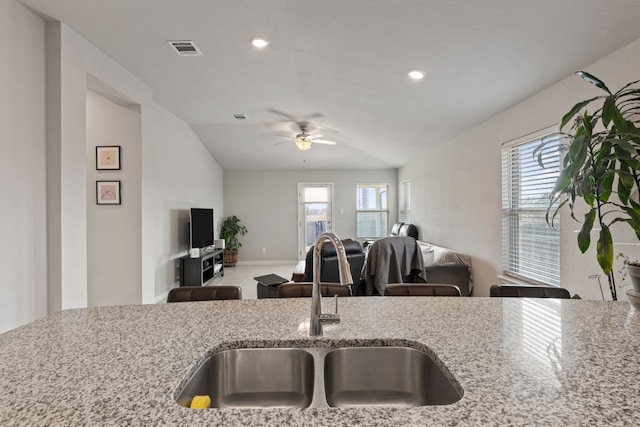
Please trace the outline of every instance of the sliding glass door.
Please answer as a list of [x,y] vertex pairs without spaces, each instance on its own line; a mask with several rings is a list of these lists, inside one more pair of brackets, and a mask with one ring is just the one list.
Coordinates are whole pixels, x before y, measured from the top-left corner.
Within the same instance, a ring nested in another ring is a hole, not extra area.
[[323,233],[332,231],[333,211],[333,183],[299,183],[298,186],[298,247],[298,259],[304,259],[307,251],[313,244],[319,235]]

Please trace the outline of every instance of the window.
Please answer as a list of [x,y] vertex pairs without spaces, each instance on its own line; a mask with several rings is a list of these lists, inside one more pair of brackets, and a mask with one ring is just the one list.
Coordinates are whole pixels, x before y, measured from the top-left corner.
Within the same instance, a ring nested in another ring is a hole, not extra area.
[[371,238],[384,237],[388,235],[388,206],[387,202],[388,192],[388,184],[358,184],[356,187],[356,201],[357,205],[356,220],[356,238]]
[[410,223],[410,207],[411,203],[410,192],[410,181],[406,180],[401,182],[400,186],[399,199],[399,221],[403,223]]
[[502,163],[503,267],[504,273],[531,281],[560,286],[560,243],[559,218],[554,221],[555,228],[549,227],[545,219],[550,196],[559,173],[560,162],[559,147],[559,137],[553,137],[547,145],[548,149],[543,157],[545,168],[541,168],[533,154],[534,149],[541,143],[541,138],[504,145],[502,149]]

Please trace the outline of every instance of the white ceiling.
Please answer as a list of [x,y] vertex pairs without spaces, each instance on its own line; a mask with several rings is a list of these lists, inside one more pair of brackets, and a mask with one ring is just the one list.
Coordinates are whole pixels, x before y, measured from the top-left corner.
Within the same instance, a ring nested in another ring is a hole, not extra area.
[[[400,167],[427,147],[447,140],[640,37],[640,0],[188,0],[20,0],[24,4],[66,24],[153,88],[156,102],[186,121],[225,170],[259,170],[309,168],[373,168]],[[310,127],[339,142],[337,146],[315,145],[303,155],[291,141],[298,130],[292,120],[310,122]],[[200,57],[179,57],[166,41],[192,39],[204,55]],[[264,50],[256,50],[248,41],[255,35],[264,35],[272,43]],[[410,68],[422,68],[428,76],[420,82],[410,81],[406,73]],[[232,114],[245,113],[250,120],[237,121]],[[277,134],[291,134],[290,140]]]

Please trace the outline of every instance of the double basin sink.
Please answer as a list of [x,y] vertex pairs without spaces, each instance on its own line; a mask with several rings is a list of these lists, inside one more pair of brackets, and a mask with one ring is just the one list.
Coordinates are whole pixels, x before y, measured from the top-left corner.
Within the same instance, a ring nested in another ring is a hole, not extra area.
[[365,407],[409,407],[451,404],[461,399],[463,392],[461,387],[445,366],[424,351],[406,346],[347,346],[335,348],[316,347],[276,348],[240,348],[220,351],[207,356],[174,392],[174,398],[179,405],[189,407],[191,401],[195,395],[209,395],[212,408],[317,408],[338,407],[342,408]]

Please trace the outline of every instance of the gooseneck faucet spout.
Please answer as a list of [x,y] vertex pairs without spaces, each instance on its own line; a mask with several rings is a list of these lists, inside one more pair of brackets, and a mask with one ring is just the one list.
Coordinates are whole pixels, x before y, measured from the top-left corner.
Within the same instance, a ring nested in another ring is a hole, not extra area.
[[338,265],[340,281],[340,285],[347,286],[353,284],[350,268],[342,242],[334,233],[322,233],[316,240],[313,246],[313,281],[311,311],[309,333],[310,336],[320,336],[323,334],[322,323],[339,323],[339,317],[337,314],[329,315],[322,313],[321,292],[321,286],[320,282],[321,272],[321,249],[324,242],[328,240],[333,244],[336,249],[338,260]]

